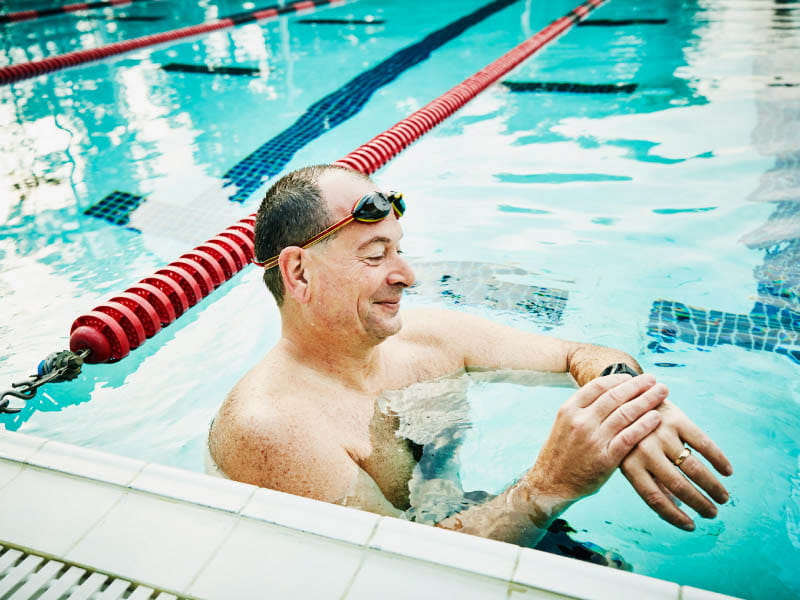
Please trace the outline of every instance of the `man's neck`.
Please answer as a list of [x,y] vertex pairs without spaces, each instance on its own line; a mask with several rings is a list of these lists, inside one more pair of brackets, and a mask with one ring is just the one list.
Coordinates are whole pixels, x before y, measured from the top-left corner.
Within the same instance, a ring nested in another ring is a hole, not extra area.
[[380,344],[353,344],[351,338],[346,345],[340,340],[332,340],[328,338],[311,338],[284,331],[276,349],[288,356],[297,363],[322,375],[323,377],[337,381],[346,387],[357,391],[370,394],[378,392],[380,387],[379,381],[384,368]]

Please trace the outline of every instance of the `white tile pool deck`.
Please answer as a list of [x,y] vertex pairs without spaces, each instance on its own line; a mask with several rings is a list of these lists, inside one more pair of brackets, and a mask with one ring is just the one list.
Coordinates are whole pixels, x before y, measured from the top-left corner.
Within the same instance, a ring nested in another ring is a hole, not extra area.
[[[395,599],[421,598],[498,599],[578,598],[590,600],[650,599],[661,600],[715,600],[729,597],[657,579],[590,564],[533,550],[302,498],[244,484],[12,432],[0,431],[0,544],[146,585],[130,596],[143,598],[176,596],[209,599]],[[84,598],[122,598],[127,582],[118,582]],[[0,567],[0,591],[4,572]]]

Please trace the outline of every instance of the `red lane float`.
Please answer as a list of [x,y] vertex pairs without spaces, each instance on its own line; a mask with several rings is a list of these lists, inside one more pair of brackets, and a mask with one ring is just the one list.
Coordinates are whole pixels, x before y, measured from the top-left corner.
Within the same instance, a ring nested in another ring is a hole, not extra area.
[[[231,278],[253,259],[255,214],[251,214],[226,229],[104,304],[79,317],[71,327],[70,349],[75,352],[89,348],[90,353],[85,362],[90,363],[113,362],[121,359],[162,327],[166,326],[224,282]],[[374,172],[425,133],[447,118],[502,76],[582,19],[607,0],[588,0],[576,8],[454,88],[355,150],[335,163],[368,174]],[[292,6],[307,5],[309,0]]]
[[451,90],[363,145],[335,163],[369,174],[375,171],[429,130],[436,126],[501,77],[589,14],[591,10],[601,5],[606,0],[589,0],[542,30]]
[[268,7],[220,18],[209,22],[114,43],[96,48],[75,51],[34,61],[0,67],[0,85],[8,84],[83,63],[92,62],[145,47],[221,30],[241,24],[273,18],[285,13],[306,11],[322,5],[334,5],[343,4],[345,0],[305,0],[282,6]]

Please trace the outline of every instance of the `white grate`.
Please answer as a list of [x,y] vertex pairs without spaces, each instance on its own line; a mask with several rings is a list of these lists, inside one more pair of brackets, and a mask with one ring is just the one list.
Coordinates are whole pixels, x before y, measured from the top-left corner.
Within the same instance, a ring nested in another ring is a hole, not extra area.
[[178,600],[177,596],[127,580],[55,560],[10,547],[0,545],[0,600]]

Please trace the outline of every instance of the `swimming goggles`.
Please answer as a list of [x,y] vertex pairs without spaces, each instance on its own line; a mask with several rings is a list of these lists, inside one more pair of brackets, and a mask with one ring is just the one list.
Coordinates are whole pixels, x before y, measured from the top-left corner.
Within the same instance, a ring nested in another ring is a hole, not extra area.
[[[393,211],[399,219],[405,212],[405,204],[401,193],[391,191],[388,195],[380,192],[375,192],[364,196],[357,201],[352,209],[351,214],[322,231],[298,246],[305,249],[323,240],[351,222],[356,221],[367,223],[371,223],[380,221],[387,217]],[[262,262],[253,259],[253,263],[266,269],[270,269],[278,264],[279,255]]]

